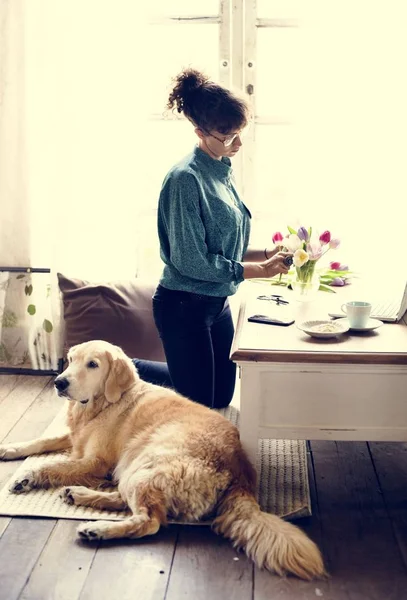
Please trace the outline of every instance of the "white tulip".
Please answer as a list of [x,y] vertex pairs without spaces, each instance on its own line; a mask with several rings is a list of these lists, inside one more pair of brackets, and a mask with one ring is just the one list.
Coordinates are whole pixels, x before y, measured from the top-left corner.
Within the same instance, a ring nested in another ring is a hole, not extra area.
[[302,249],[297,249],[294,254],[293,257],[293,263],[295,267],[302,267],[309,260],[309,256],[307,252]]
[[286,246],[287,250],[294,253],[295,252],[302,247],[303,242],[300,239],[297,234],[290,234],[286,239],[285,237],[283,241],[285,248]]

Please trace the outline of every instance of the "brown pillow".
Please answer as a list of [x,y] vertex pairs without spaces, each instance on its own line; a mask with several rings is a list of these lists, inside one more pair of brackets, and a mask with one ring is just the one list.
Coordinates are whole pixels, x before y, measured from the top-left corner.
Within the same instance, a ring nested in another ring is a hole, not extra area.
[[92,283],[78,279],[72,279],[58,273],[59,288],[62,294],[65,325],[64,356],[69,348],[79,343],[96,339],[105,340],[121,347],[128,356],[153,360],[164,361],[165,357],[163,349],[154,321],[152,311],[152,297],[157,285],[136,279],[132,280],[97,283]]

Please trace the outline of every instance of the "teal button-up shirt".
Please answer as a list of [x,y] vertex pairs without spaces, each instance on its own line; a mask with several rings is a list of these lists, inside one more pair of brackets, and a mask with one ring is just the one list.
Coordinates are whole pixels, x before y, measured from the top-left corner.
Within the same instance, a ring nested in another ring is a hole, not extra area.
[[250,231],[250,212],[240,199],[235,187],[230,159],[224,156],[221,160],[213,159],[197,146],[192,153],[187,156],[170,170],[163,183],[159,199],[158,214],[158,232],[160,243],[160,255],[165,264],[160,284],[169,289],[185,291],[213,296],[228,296],[236,293],[239,283],[243,282],[243,267],[241,262],[248,246]]

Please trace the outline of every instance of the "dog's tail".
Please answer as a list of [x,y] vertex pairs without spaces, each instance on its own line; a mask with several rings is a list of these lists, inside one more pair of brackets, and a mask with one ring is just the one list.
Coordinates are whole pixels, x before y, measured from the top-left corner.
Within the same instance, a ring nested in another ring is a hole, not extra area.
[[213,524],[213,529],[231,540],[235,546],[243,549],[259,568],[265,568],[280,575],[290,573],[307,580],[326,576],[321,554],[315,543],[309,539],[303,531],[297,527],[272,514],[262,512],[253,494],[241,484],[237,483],[229,488],[217,507],[217,515]]

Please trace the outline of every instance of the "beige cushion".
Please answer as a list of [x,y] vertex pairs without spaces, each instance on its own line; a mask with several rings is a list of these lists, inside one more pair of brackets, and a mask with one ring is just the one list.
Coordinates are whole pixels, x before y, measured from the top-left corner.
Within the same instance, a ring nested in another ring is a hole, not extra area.
[[103,282],[93,283],[83,280],[70,278],[58,273],[58,281],[63,303],[63,312],[65,324],[64,357],[69,348],[79,343],[96,339],[101,339],[112,343],[121,347],[128,356],[153,360],[165,361],[165,357],[161,342],[153,320],[152,307],[152,298],[157,284],[136,279],[123,281]]

